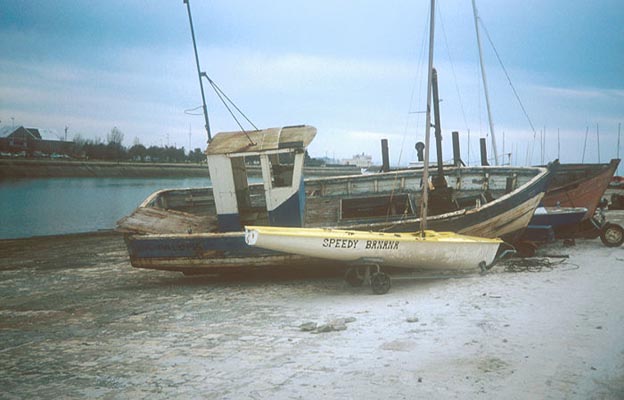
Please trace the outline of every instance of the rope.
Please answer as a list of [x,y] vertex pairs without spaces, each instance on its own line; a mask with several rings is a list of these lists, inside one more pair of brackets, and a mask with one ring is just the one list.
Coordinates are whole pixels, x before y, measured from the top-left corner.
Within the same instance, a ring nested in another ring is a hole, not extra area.
[[184,113],[188,115],[198,116],[202,116],[204,114],[202,113],[194,113],[193,111],[197,110],[202,108],[204,106],[200,106],[190,109],[188,109],[184,110]]
[[480,17],[479,20],[486,34],[486,36],[493,49],[496,56],[502,68],[516,98],[524,114],[527,119],[532,130],[534,134],[534,141],[536,136],[536,131],[530,118],[516,90],[507,71],[497,50],[482,19]]
[[216,83],[207,76],[206,77],[213,88],[217,93],[224,104],[228,109],[232,115],[234,118],[234,116],[229,107],[225,103],[222,98],[221,95],[223,95],[227,101],[237,110],[240,115],[244,117],[249,124],[253,126],[256,131],[260,130],[256,127],[256,126],[236,105],[221,89]]
[[437,3],[438,7],[438,13],[441,27],[443,34],[444,41],[450,63],[451,69],[453,76],[455,87],[458,97],[458,99],[464,123],[466,130],[468,130],[468,126],[466,114],[464,108],[462,99],[458,84],[458,80],[457,79],[451,54],[448,44],[447,36],[445,31],[443,19],[440,8],[439,3]]
[[227,103],[229,102],[238,112],[242,116],[246,119],[249,124],[253,126],[256,131],[260,130],[251,121],[236,105],[220,88],[205,72],[201,74],[208,80],[208,81],[215,92],[230,114],[245,135],[249,141],[251,145],[255,145],[255,144],[250,137],[247,132],[244,128]]
[[[498,264],[504,268],[504,272],[512,273],[529,272],[550,272],[556,269],[563,271],[567,271],[579,269],[579,265],[570,263],[564,258],[560,260],[554,261],[547,257],[530,257],[526,258],[514,258],[502,261]],[[567,267],[563,269],[558,269],[561,267]]]

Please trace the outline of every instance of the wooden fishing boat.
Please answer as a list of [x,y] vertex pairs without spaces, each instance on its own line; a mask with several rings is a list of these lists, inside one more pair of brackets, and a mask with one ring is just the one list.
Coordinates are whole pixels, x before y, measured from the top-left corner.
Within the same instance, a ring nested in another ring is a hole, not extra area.
[[550,207],[582,207],[588,209],[582,220],[585,221],[591,219],[595,212],[619,164],[620,159],[612,159],[608,164],[561,164],[553,177],[546,193],[542,201],[543,205]]
[[392,233],[359,231],[321,228],[292,228],[261,226],[246,226],[245,239],[248,245],[271,250],[356,264],[375,264],[402,268],[432,270],[474,270],[491,265],[503,240],[481,238],[446,232],[427,231],[411,233]]
[[[422,170],[406,170],[368,175],[358,175],[328,178],[303,179],[303,165],[305,150],[317,131],[309,125],[247,132],[218,133],[213,139],[207,152],[212,188],[161,190],[151,195],[131,214],[118,222],[116,230],[124,232],[132,266],[195,273],[221,272],[235,268],[315,262],[303,257],[250,247],[245,242],[243,227],[247,225],[263,225],[293,227],[330,227],[353,230],[400,232],[414,232],[420,229],[420,212],[416,205],[420,203],[422,194]],[[445,179],[448,183],[442,201],[437,201],[435,187],[431,192],[428,222],[430,229],[491,238],[500,237],[512,243],[527,226],[546,189],[550,175],[556,167],[556,163],[547,168],[535,167],[458,167],[445,170]],[[262,168],[262,182],[250,184],[247,176],[245,158],[258,157]],[[428,186],[438,177],[434,172]]]
[[[490,238],[498,237],[513,242],[525,229],[544,194],[552,173],[557,167],[557,161],[547,167],[456,167],[427,174],[428,167],[426,162],[423,170],[402,170],[369,175],[360,175],[303,180],[304,153],[317,132],[315,128],[306,125],[250,131],[226,132],[211,137],[204,101],[204,113],[209,142],[206,154],[212,182],[212,188],[181,190],[164,190],[153,194],[130,215],[119,221],[117,229],[124,232],[132,266],[137,267],[181,271],[187,273],[204,273],[236,268],[311,262],[312,258],[250,247],[245,242],[244,225],[265,225],[283,227],[331,227],[352,230],[399,232],[416,232],[427,224],[430,229]],[[436,136],[440,136],[440,130],[437,89],[431,90],[435,73],[432,67],[433,22],[430,27],[430,51],[428,91],[428,105],[433,92],[436,115]],[[262,172],[262,183],[249,184],[246,167],[251,158],[259,159]],[[431,112],[427,111],[425,152],[428,156]],[[196,54],[197,67],[201,86],[202,76]]]

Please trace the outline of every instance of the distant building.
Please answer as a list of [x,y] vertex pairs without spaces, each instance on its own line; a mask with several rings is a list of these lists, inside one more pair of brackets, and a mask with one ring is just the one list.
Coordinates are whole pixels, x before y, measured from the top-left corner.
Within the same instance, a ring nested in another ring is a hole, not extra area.
[[73,142],[62,141],[54,137],[51,131],[37,128],[27,128],[23,126],[15,127],[4,126],[6,127],[0,127],[0,152],[5,153],[17,154],[21,153],[28,156],[72,155],[75,150],[75,146]]
[[346,165],[354,165],[360,168],[368,168],[372,166],[372,156],[361,153],[362,154],[358,154],[354,155],[351,159],[345,159],[341,162]]

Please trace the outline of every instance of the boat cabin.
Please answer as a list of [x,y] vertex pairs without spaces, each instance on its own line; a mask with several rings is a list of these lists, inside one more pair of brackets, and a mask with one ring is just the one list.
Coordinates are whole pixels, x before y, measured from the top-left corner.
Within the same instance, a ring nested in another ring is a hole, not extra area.
[[[316,135],[316,128],[303,125],[244,132],[223,132],[214,136],[206,151],[211,180],[219,232],[240,231],[248,221],[266,220],[269,225],[297,227],[303,226],[304,219],[305,195],[303,171],[306,148]],[[253,197],[259,195],[250,190],[246,161],[256,160],[260,163],[264,193],[264,201],[254,201]]]

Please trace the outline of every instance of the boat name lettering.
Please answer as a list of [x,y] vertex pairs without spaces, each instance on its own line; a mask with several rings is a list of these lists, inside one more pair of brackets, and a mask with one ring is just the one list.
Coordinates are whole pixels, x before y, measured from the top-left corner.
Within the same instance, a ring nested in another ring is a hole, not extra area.
[[323,243],[322,247],[345,248],[349,249],[352,248],[356,248],[359,241],[360,240],[342,239],[333,239],[325,238],[324,240],[323,238]]
[[397,241],[391,241],[371,240],[367,240],[366,243],[365,249],[384,250],[398,250],[399,246],[399,242]]

